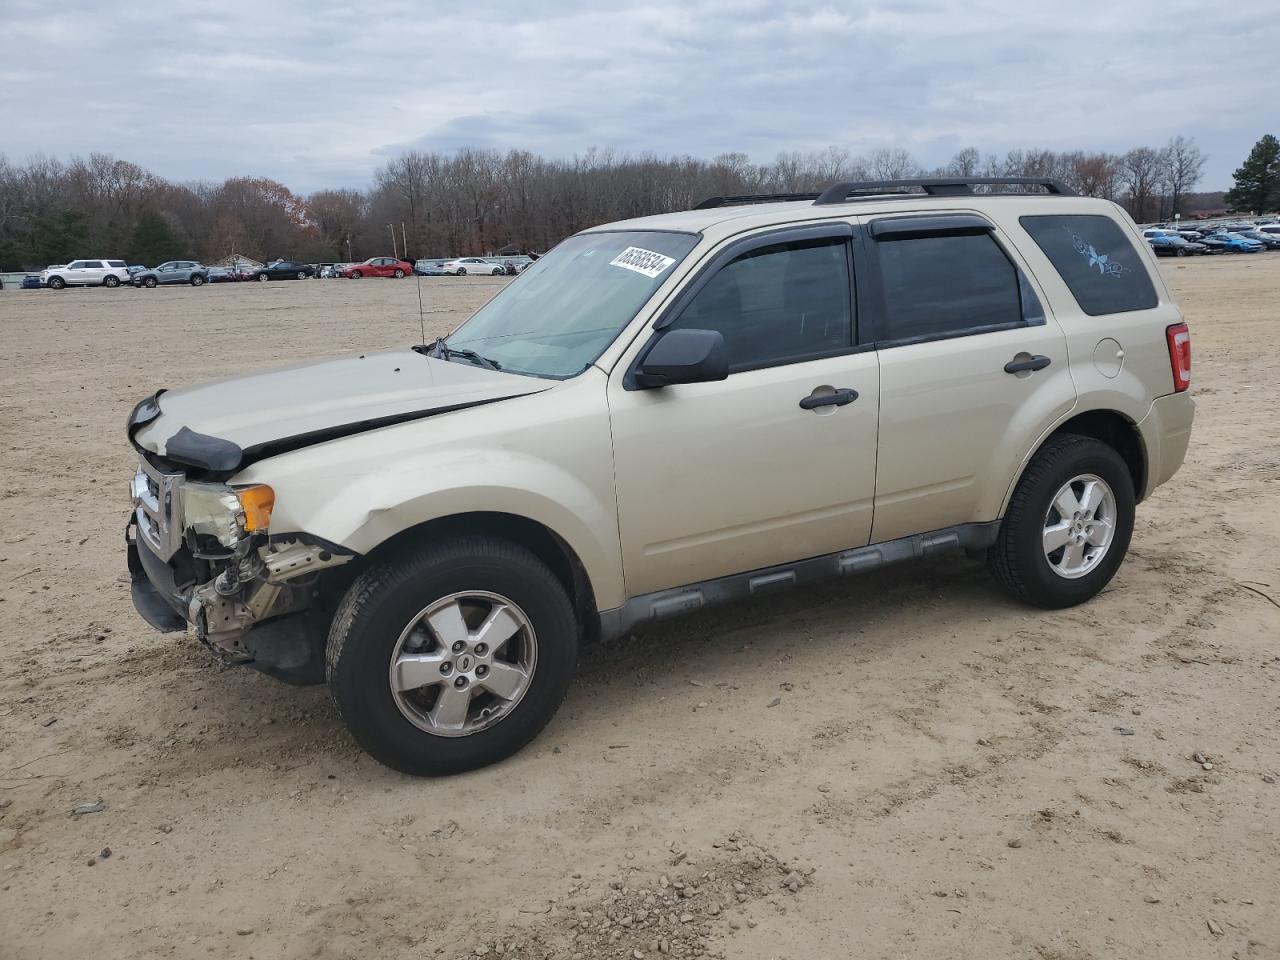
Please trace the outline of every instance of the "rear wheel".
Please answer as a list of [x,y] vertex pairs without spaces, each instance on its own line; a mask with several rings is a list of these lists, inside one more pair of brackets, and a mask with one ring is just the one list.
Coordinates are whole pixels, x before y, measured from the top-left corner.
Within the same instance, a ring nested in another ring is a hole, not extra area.
[[270,279],[267,273],[264,272],[257,275],[257,280],[261,282],[265,282]]
[[1075,606],[1093,597],[1111,580],[1126,554],[1134,524],[1135,496],[1130,470],[1115,449],[1092,438],[1066,434],[1047,441],[1019,480],[996,541],[988,553],[989,566],[1002,585],[1022,601],[1048,608]]
[[120,279],[114,275],[107,275],[104,279],[104,287],[113,288],[120,286]]
[[572,605],[560,581],[538,557],[511,542],[485,536],[465,536],[390,558],[369,568],[352,584],[338,609],[329,634],[326,656],[327,675],[332,695],[353,736],[376,760],[403,772],[418,775],[450,774],[490,764],[509,756],[533,739],[553,716],[570,683],[576,663],[578,628]]
[[396,278],[404,278],[405,274],[404,270],[400,268],[395,268],[393,276]]

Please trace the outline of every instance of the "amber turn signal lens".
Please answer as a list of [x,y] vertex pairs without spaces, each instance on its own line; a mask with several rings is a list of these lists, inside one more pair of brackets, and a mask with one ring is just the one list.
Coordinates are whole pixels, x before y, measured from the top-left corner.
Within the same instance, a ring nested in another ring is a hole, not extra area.
[[244,525],[245,532],[263,532],[268,528],[275,499],[274,490],[268,485],[255,485],[235,491],[245,516]]

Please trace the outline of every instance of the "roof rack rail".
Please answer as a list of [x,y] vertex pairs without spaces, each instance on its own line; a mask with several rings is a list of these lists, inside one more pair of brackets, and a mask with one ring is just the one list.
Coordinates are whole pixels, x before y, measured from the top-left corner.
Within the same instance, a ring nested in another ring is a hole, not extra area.
[[1059,180],[1053,178],[1033,177],[960,177],[956,178],[920,178],[874,181],[843,182],[834,184],[823,191],[814,201],[814,205],[827,205],[844,203],[850,200],[890,193],[903,193],[910,188],[921,188],[925,194],[932,196],[967,196],[974,195],[973,185],[1009,185],[1042,187],[1049,195],[1076,196],[1075,191]]
[[709,209],[726,206],[788,201],[818,201],[820,193],[783,193],[752,195],[718,196],[708,198],[700,202],[692,208],[696,210]]

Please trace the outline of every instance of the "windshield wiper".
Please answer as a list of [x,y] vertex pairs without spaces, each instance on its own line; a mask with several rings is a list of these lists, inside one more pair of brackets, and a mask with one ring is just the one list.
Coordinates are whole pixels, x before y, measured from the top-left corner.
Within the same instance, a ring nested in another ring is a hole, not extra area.
[[449,347],[443,338],[439,338],[430,345],[414,345],[412,349],[425,355],[448,360],[456,357],[470,361],[483,368],[498,371],[502,369],[498,362],[485,357],[473,350]]

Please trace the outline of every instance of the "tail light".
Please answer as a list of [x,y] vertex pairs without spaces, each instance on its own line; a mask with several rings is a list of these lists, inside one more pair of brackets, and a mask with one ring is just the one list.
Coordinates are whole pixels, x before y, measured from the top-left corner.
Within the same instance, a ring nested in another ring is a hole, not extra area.
[[1175,392],[1185,391],[1191,383],[1191,344],[1188,326],[1184,322],[1168,326],[1166,334]]

